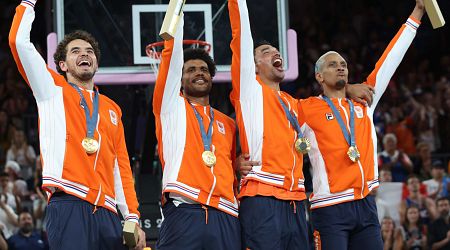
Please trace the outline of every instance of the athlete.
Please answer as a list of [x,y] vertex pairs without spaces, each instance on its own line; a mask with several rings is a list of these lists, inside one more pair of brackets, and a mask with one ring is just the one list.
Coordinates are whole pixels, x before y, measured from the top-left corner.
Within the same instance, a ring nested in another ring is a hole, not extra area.
[[[126,221],[138,223],[139,217],[138,205],[125,140],[120,107],[111,100],[100,93],[94,85],[93,77],[98,68],[100,52],[97,42],[91,35],[83,31],[77,31],[69,34],[59,43],[54,58],[58,73],[49,69],[40,55],[30,41],[30,32],[35,15],[34,8],[37,0],[23,0],[16,10],[9,37],[10,47],[20,73],[32,90],[37,103],[39,114],[39,134],[43,171],[43,187],[48,194],[49,200],[46,217],[49,243],[51,249],[128,249],[123,244],[121,223],[116,209],[117,205]],[[137,224],[139,231],[139,241],[135,249],[145,248],[145,234]]]
[[[242,234],[243,248],[256,249],[309,249],[309,243],[307,231],[305,209],[302,201],[306,199],[303,174],[302,170],[304,149],[300,146],[303,139],[297,119],[297,105],[298,101],[285,92],[280,91],[280,84],[284,77],[283,60],[276,48],[265,42],[253,46],[246,0],[230,0],[228,4],[233,38],[230,46],[233,53],[231,69],[233,89],[230,98],[236,110],[236,118],[239,130],[243,155],[242,160],[248,157],[247,162],[242,162],[239,170],[245,177],[241,182],[240,201],[240,218]],[[370,88],[363,87],[364,95],[369,92]],[[355,89],[358,94],[361,90],[359,85]]]
[[378,186],[377,141],[375,129],[373,122],[373,113],[391,78],[413,40],[424,12],[423,0],[416,0],[416,5],[411,15],[390,43],[376,65],[374,71],[370,74],[365,83],[373,87],[375,91],[373,103],[370,107],[359,104],[345,98],[345,87],[348,81],[348,72],[347,63],[338,52],[331,51],[324,54],[317,60],[315,68],[316,79],[323,89],[323,94],[317,97],[312,97],[299,101],[299,122],[305,137],[309,140],[311,148],[309,155],[312,165],[313,187],[313,193],[310,198],[315,241],[315,245],[324,249],[383,249],[383,245],[374,197],[369,193]]
[[234,167],[235,157],[235,125],[233,120],[220,112],[212,108],[209,104],[209,95],[216,70],[214,62],[204,49],[189,49],[183,52],[183,18],[181,18],[174,39],[165,42],[158,76],[155,87],[153,101],[153,109],[156,119],[156,130],[159,147],[159,154],[163,169],[163,213],[164,219],[161,226],[159,239],[156,245],[156,249],[240,249],[240,225],[238,219],[238,203],[235,197],[235,188],[237,184]]

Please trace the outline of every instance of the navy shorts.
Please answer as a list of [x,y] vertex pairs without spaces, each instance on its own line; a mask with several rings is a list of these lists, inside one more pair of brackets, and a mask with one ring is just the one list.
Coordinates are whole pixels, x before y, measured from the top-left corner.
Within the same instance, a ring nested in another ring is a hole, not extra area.
[[127,250],[128,248],[123,245],[122,227],[120,219],[118,215],[104,208],[98,207],[95,213],[93,213],[94,209],[93,205],[85,201],[74,196],[58,192],[53,195],[47,208],[46,213],[48,241],[51,249],[77,250],[86,249],[117,250]]
[[168,201],[163,207],[163,211],[164,219],[161,226],[159,238],[156,245],[156,249],[166,250],[173,249],[194,250],[203,249],[226,250],[236,250],[240,249],[241,243],[240,236],[240,226],[238,218],[211,207],[203,207],[198,204],[180,204],[177,208],[172,201]]
[[314,242],[316,249],[351,250],[383,250],[383,243],[381,235],[381,230],[377,215],[376,205],[374,196],[370,195],[363,199],[320,208],[312,210],[312,219],[314,230]]
[[284,249],[309,250],[310,248],[306,218],[305,208],[302,201],[289,201],[276,199],[275,197],[256,196],[254,197],[246,197],[241,201],[239,218],[241,223],[242,237],[242,249],[266,249],[275,250]]

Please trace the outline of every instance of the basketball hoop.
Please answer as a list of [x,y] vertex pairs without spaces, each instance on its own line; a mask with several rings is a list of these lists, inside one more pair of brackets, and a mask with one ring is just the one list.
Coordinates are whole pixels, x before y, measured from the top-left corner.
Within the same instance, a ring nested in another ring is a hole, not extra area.
[[[162,41],[158,42],[152,43],[146,46],[146,52],[147,56],[151,59],[150,64],[150,66],[155,75],[156,76],[157,76],[159,69],[159,65],[161,61],[161,58],[162,50],[164,46],[164,41]],[[205,41],[197,40],[183,40],[183,45],[188,46],[188,45],[192,48],[202,48],[209,53],[211,49],[211,44]]]

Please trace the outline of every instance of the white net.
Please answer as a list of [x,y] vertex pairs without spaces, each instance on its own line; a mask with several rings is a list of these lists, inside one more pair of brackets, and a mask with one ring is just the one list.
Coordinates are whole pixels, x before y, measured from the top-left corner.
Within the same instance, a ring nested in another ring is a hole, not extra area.
[[[162,52],[161,51],[157,51],[157,48],[163,49],[161,48],[164,46],[164,42],[157,42],[152,44],[151,44],[146,47],[146,52],[147,56],[151,59],[150,61],[150,65],[151,69],[155,75],[155,79],[157,76],[159,71],[159,67],[161,60],[161,56]],[[188,46],[191,48],[203,48],[209,53],[211,49],[211,45],[208,43],[204,41],[196,40],[184,40],[183,43],[185,47]]]
[[159,67],[161,60],[161,52],[158,52],[156,49],[157,46],[148,46],[146,50],[147,56],[151,59],[150,62],[150,67],[153,72],[155,75],[156,78],[157,76],[159,71]]

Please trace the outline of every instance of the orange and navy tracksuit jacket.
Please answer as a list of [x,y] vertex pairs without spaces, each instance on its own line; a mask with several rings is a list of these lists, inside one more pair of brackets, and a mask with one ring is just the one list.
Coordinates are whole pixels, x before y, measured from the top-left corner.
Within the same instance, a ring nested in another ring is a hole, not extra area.
[[273,90],[267,86],[256,76],[253,49],[253,45],[246,1],[242,0],[230,0],[228,4],[232,33],[231,49],[233,53],[231,67],[233,88],[230,97],[231,101],[235,108],[237,124],[239,129],[242,152],[250,154],[250,160],[262,162],[261,166],[254,166],[250,172],[243,180],[239,197],[260,195],[265,196],[274,196],[279,199],[292,200],[302,200],[306,198],[304,191],[304,179],[302,170],[303,158],[301,154],[296,152],[294,145],[297,137],[297,133],[289,121],[282,106],[278,100],[279,95],[291,112],[297,114],[297,101],[286,93]]
[[[390,43],[377,63],[375,69],[368,77],[365,83],[375,88],[375,93],[372,107],[367,107],[358,103],[354,102],[355,133],[356,145],[361,155],[360,160],[354,163],[350,160],[347,154],[349,146],[331,109],[321,96],[299,101],[299,121],[305,136],[309,139],[312,145],[309,157],[312,165],[313,187],[313,193],[310,198],[312,209],[323,207],[364,198],[368,195],[370,191],[379,186],[377,156],[377,140],[375,128],[373,122],[373,113],[390,80],[414,38],[419,22],[410,17]],[[333,103],[339,110],[341,116],[349,132],[349,103],[343,98],[330,98]]]
[[[208,206],[210,206],[237,217],[238,213],[238,204],[234,194],[235,178],[234,162],[235,158],[235,125],[233,120],[215,109],[212,131],[212,148],[217,158],[216,165],[210,168],[203,163],[202,156],[204,149],[200,128],[192,106],[180,93],[182,72],[184,62],[182,41],[183,37],[183,20],[180,21],[175,38],[165,42],[165,47],[162,53],[162,57],[153,97],[153,109],[156,119],[156,132],[159,145],[158,150],[163,169],[163,184],[162,189],[163,193],[174,193]],[[201,116],[207,130],[210,122],[210,106],[204,106],[193,104],[195,108]]]
[[[57,189],[78,197],[94,205],[104,207],[116,213],[117,204],[124,218],[131,221],[138,222],[139,217],[138,206],[125,140],[123,126],[121,119],[121,111],[118,105],[104,95],[99,95],[99,115],[94,137],[101,145],[95,154],[87,154],[81,145],[82,140],[86,137],[86,121],[84,109],[80,105],[80,97],[77,91],[66,81],[64,77],[47,68],[46,63],[30,41],[30,32],[35,15],[34,8],[35,1],[23,1],[17,8],[9,36],[10,47],[20,73],[31,88],[37,104],[39,116],[39,133],[41,157],[43,165],[43,187],[50,195]],[[90,110],[93,110],[92,103],[93,91],[84,90],[82,91]]]

